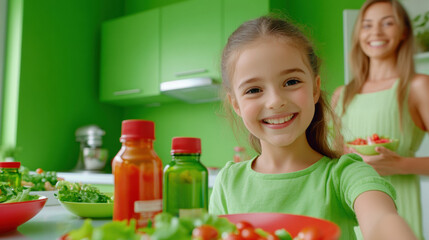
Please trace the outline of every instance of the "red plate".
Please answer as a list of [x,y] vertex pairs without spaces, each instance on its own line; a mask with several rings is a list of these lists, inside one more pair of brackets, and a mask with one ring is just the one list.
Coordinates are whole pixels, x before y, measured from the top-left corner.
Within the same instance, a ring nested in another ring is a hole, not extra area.
[[236,223],[240,221],[246,221],[250,223],[255,227],[264,229],[264,230],[272,233],[279,229],[283,228],[286,230],[294,237],[304,228],[309,227],[316,228],[321,236],[321,240],[335,240],[339,239],[340,235],[340,229],[335,223],[325,220],[306,216],[289,214],[277,213],[247,213],[243,214],[238,214],[220,215],[220,217],[224,217],[233,223]]
[[0,203],[0,233],[3,233],[15,230],[18,226],[24,223],[29,220],[37,214],[44,206],[47,200],[47,197],[41,197],[40,199],[36,200],[22,202],[8,203]]

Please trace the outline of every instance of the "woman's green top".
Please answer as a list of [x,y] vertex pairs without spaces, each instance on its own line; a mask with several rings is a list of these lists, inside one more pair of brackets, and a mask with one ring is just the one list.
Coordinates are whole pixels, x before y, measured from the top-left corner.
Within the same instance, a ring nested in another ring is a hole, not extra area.
[[[395,139],[399,139],[399,146],[396,151],[399,155],[407,157],[413,157],[418,149],[423,139],[425,132],[416,126],[410,115],[408,107],[408,91],[404,102],[402,112],[402,132],[401,130],[398,104],[397,99],[397,89],[399,81],[397,80],[390,89],[388,89],[372,93],[358,94],[353,98],[344,115],[342,115],[343,95],[345,91],[342,91],[335,110],[338,116],[341,116],[341,132],[346,142],[351,141],[358,137],[365,138],[375,133],[384,136]],[[423,240],[420,194],[420,183],[418,175],[393,175],[384,177],[391,181],[397,192],[397,197],[396,201],[399,213],[410,225],[419,238]]]

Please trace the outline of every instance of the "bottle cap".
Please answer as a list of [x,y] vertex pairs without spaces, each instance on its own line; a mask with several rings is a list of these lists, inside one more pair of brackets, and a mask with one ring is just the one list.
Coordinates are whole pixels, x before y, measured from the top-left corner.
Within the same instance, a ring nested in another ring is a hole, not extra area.
[[0,162],[0,168],[19,168],[21,164],[20,162]]
[[182,153],[201,153],[201,140],[200,138],[186,137],[174,137],[172,140],[172,147],[171,154]]
[[139,120],[136,119],[132,120],[126,120],[122,121],[122,128],[120,140],[127,140],[146,139],[150,139],[154,140],[155,139],[154,130],[154,122],[145,120]]

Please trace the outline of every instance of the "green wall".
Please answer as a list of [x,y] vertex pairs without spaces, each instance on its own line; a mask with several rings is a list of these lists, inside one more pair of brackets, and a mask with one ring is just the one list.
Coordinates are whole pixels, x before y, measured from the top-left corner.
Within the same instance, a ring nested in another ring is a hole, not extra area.
[[[19,79],[10,77],[6,79],[6,85],[19,84],[19,91],[16,107],[17,111],[16,130],[16,145],[20,150],[15,160],[21,161],[23,165],[33,169],[40,167],[46,170],[71,170],[76,164],[79,146],[75,139],[74,132],[80,126],[90,124],[97,124],[108,132],[103,141],[106,147],[115,151],[119,148],[118,135],[124,109],[103,104],[98,101],[98,97],[100,25],[105,20],[123,15],[123,2],[116,0],[75,0],[71,1],[45,0],[37,1],[22,1],[22,38],[21,53],[15,51],[13,58],[20,58],[19,65]],[[8,41],[7,48],[12,49],[19,48],[19,42]],[[14,121],[9,121],[2,129],[11,130],[14,126]],[[16,10],[9,13],[9,21],[19,16]],[[13,142],[13,136],[3,137],[3,143]],[[4,116],[13,113],[14,109],[5,108]],[[8,33],[15,32],[15,28],[8,28]],[[12,75],[7,68],[6,75]]]

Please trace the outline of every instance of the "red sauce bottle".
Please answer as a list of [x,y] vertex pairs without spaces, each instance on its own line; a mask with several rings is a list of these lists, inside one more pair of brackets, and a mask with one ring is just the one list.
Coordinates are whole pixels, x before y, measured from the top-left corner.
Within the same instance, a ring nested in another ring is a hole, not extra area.
[[122,122],[122,131],[120,139],[122,143],[122,147],[113,160],[112,168],[114,176],[115,191],[114,194],[114,209],[113,220],[118,221],[125,220],[136,219],[137,223],[137,227],[145,227],[150,219],[153,221],[153,217],[162,211],[162,185],[163,171],[162,162],[153,149],[154,133],[154,122],[142,120],[126,120]]

